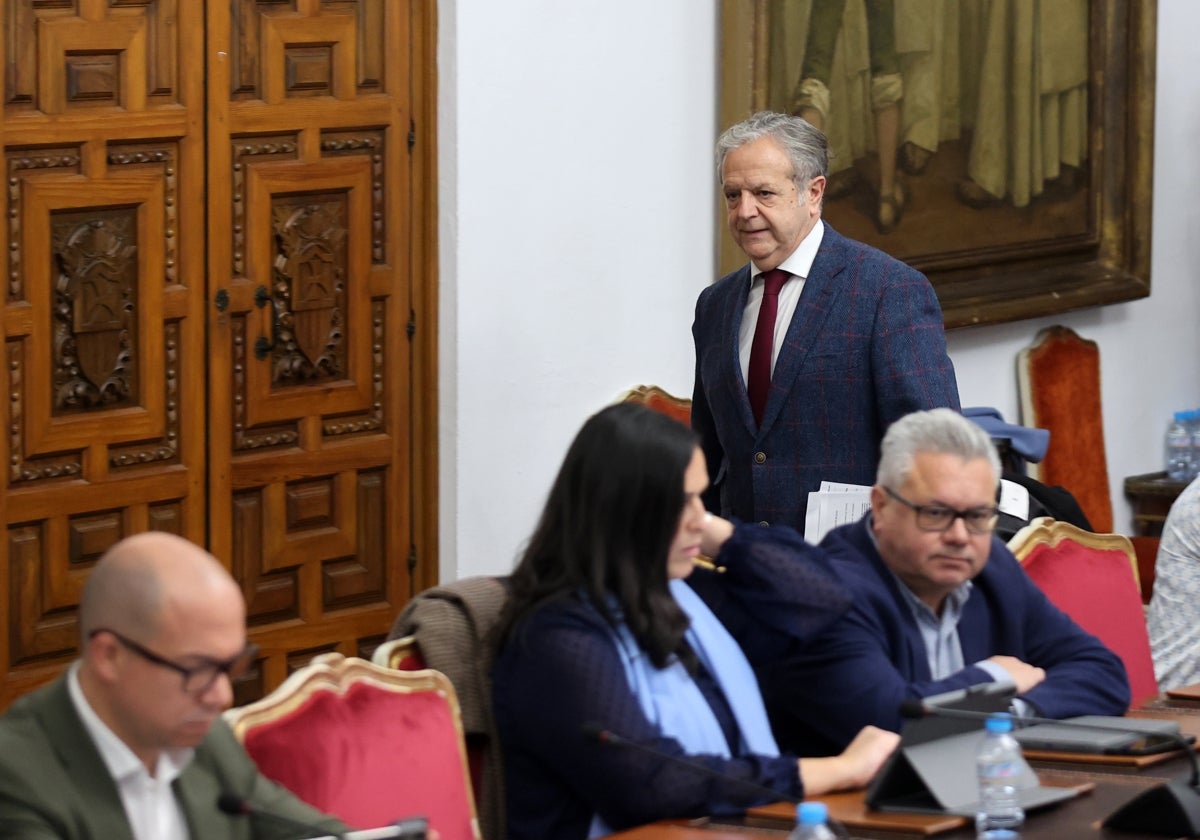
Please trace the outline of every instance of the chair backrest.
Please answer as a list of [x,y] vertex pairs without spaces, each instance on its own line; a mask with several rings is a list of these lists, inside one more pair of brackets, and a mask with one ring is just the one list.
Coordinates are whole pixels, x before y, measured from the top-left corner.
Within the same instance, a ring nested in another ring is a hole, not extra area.
[[1029,475],[1048,485],[1061,485],[1073,495],[1097,532],[1111,532],[1114,526],[1106,457],[1102,411],[1099,350],[1095,342],[1083,339],[1068,327],[1057,325],[1041,330],[1030,346],[1020,351],[1017,362],[1022,424],[1050,431],[1049,444],[1043,461],[1029,465]]
[[420,670],[428,667],[417,643],[416,636],[408,635],[403,637],[389,640],[379,645],[372,654],[371,661],[376,665],[390,669],[407,671]]
[[264,775],[286,787],[302,800],[357,827],[377,827],[407,816],[424,815],[444,840],[479,840],[480,836],[469,780],[457,698],[447,678],[432,670],[405,672],[381,668],[364,660],[333,653],[319,656],[263,699],[225,712],[226,719]]
[[653,409],[672,417],[685,425],[690,425],[691,407],[692,403],[691,399],[678,397],[654,385],[640,385],[625,392],[618,396],[617,402],[632,402],[644,404]]
[[473,576],[425,590],[414,597],[397,618],[389,635],[392,640],[380,646],[372,658],[387,658],[395,668],[421,663],[446,675],[454,685],[461,703],[471,777],[479,812],[481,830],[486,840],[502,840],[506,824],[502,758],[491,706],[491,661],[494,654],[493,630],[507,596],[506,581],[503,577]]
[[1092,534],[1067,523],[1039,517],[1015,535],[1007,544],[1031,578],[1053,603],[1070,616],[1084,629],[1097,637],[1123,660],[1130,681],[1133,706],[1157,694],[1158,690],[1139,587],[1137,563],[1132,545],[1126,536],[1115,534]]

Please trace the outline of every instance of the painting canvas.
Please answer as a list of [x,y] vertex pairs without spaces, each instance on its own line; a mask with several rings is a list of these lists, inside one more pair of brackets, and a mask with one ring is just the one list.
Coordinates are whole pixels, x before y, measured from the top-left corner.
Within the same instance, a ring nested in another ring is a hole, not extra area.
[[[998,322],[1144,296],[1149,293],[1149,214],[1153,96],[1153,4],[1089,0],[724,0],[722,11],[721,121],[726,125],[758,109],[799,114],[827,132],[832,154],[823,216],[842,233],[878,247],[926,272],[938,291],[949,326]],[[722,233],[721,268],[728,270],[745,260]]]

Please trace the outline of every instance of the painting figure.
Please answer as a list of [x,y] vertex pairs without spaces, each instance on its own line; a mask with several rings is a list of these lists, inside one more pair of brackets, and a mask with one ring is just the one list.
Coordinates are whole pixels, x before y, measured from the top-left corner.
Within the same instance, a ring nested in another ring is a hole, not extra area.
[[[878,200],[875,221],[880,233],[887,233],[894,229],[903,211],[906,197],[902,186],[896,178],[896,156],[900,124],[900,102],[905,92],[895,45],[895,13],[893,0],[864,0],[870,75],[869,101],[874,124],[876,146],[879,151],[879,173]],[[847,0],[812,0],[802,68],[791,111],[824,131],[833,104],[829,88],[833,66],[835,44],[845,16]],[[831,185],[831,197],[836,197],[839,187]]]
[[1088,6],[1086,0],[993,0],[988,10],[986,37],[981,66],[977,114],[965,180],[958,184],[959,199],[976,208],[999,204],[1007,199],[1015,207],[1026,207],[1035,197],[1068,198],[1080,185],[1088,151]]

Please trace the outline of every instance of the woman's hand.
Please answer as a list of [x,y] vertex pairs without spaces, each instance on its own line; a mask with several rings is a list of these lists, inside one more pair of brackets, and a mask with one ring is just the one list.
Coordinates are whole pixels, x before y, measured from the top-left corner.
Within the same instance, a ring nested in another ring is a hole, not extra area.
[[900,735],[872,726],[865,726],[840,755],[823,758],[803,758],[799,760],[799,770],[805,796],[814,796],[838,790],[864,787],[874,776],[882,764],[898,745]]
[[704,556],[715,559],[724,543],[729,539],[733,531],[733,525],[727,520],[710,513],[705,516],[701,539],[701,551]]

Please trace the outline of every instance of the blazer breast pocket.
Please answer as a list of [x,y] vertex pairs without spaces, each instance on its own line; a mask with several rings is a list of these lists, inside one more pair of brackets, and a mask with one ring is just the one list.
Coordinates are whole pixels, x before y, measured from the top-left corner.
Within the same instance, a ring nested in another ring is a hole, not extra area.
[[810,353],[805,359],[801,371],[808,376],[819,376],[823,377],[864,371],[868,365],[866,354],[862,352],[828,351]]

